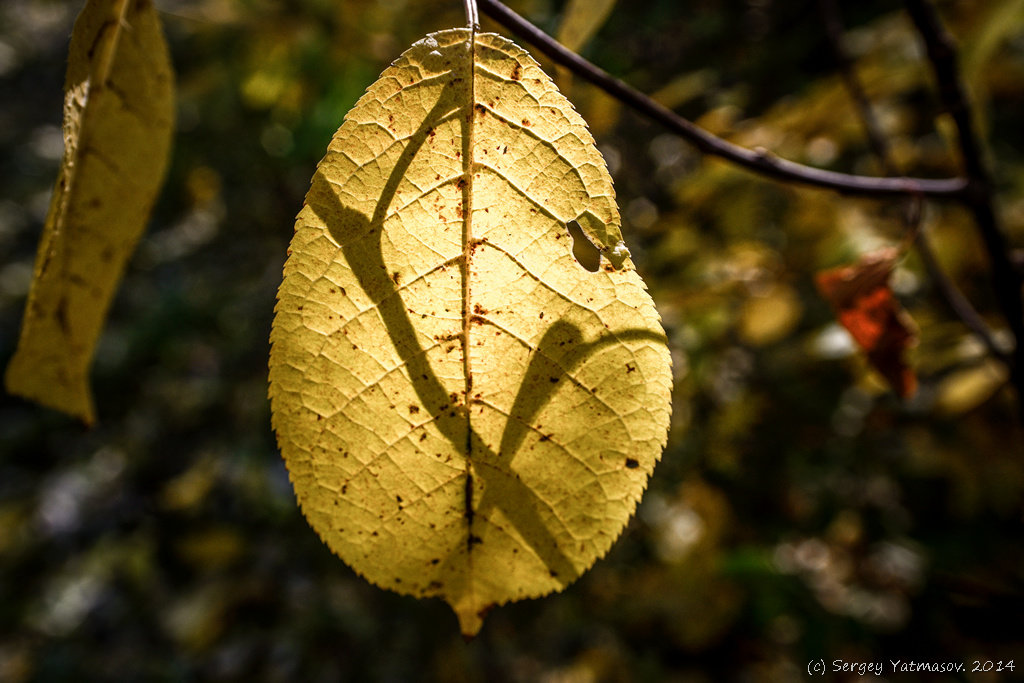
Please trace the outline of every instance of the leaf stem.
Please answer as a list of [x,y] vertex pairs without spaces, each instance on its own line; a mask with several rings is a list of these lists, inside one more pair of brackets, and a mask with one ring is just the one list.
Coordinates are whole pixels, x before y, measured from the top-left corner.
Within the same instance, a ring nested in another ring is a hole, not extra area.
[[479,0],[479,4],[490,17],[533,44],[549,57],[641,113],[684,138],[704,153],[725,159],[754,172],[776,179],[829,189],[851,196],[902,196],[919,194],[937,198],[965,201],[972,188],[965,178],[933,179],[869,177],[818,169],[777,157],[763,149],[747,149],[711,134],[685,119],[561,45],[541,30],[518,15],[498,0]]
[[480,25],[479,20],[479,13],[477,4],[477,0],[464,0],[465,9],[467,18],[467,24],[473,33],[479,30]]

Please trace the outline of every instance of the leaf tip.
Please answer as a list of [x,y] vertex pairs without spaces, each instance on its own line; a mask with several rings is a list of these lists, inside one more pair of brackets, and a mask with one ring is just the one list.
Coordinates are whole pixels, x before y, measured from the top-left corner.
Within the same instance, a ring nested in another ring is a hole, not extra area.
[[487,605],[482,608],[477,608],[473,603],[463,603],[459,605],[451,605],[459,623],[460,631],[464,641],[468,643],[476,637],[481,629],[485,618],[488,614],[496,605],[493,603]]
[[18,396],[44,406],[64,413],[79,420],[87,427],[92,427],[96,420],[94,404],[85,375],[74,381],[63,381],[59,376],[55,377],[46,364],[27,357],[19,349],[9,363],[4,376],[4,388],[9,394]]

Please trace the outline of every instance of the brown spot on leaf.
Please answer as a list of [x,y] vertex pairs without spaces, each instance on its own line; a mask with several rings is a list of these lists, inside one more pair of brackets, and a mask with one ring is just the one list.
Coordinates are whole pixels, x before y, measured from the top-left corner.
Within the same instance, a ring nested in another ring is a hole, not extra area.
[[62,332],[67,336],[71,333],[68,315],[68,301],[66,296],[62,296],[57,305],[54,312],[54,316]]
[[627,458],[625,462],[625,466],[630,469],[634,469],[638,467],[640,463],[636,459],[632,458]]

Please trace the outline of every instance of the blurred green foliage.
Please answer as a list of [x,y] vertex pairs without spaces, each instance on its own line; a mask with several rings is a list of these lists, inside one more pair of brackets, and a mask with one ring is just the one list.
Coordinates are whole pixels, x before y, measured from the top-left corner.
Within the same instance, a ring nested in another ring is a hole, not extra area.
[[[944,305],[913,254],[899,266],[894,287],[920,328],[918,396],[904,403],[894,398],[864,364],[813,289],[813,273],[900,239],[902,207],[897,202],[842,199],[831,193],[776,184],[708,158],[575,79],[567,93],[592,125],[615,178],[629,245],[663,315],[676,363],[675,420],[668,447],[635,519],[610,554],[563,594],[494,610],[476,641],[465,645],[447,607],[385,593],[361,581],[322,545],[300,515],[270,430],[266,388],[267,335],[293,221],[317,161],[348,108],[390,60],[423,34],[463,23],[461,2],[432,0],[159,0],[179,76],[178,126],[171,177],[113,308],[93,371],[100,423],[89,432],[60,416],[4,395],[0,400],[0,680],[730,681],[800,680],[809,659],[864,661],[1024,659],[1024,447],[1004,375]],[[862,173],[879,172],[834,65],[813,1],[736,0],[621,2],[584,55],[722,136],[815,166]],[[79,2],[4,0],[0,16],[0,363],[12,355],[38,236],[61,152],[60,121],[66,43]],[[942,177],[957,173],[955,142],[909,22],[887,2],[845,6],[849,48],[901,166],[910,175]],[[1019,1],[978,3],[964,0],[939,4],[957,38],[999,183],[999,209],[1012,243],[1024,244],[1024,17]],[[997,329],[986,263],[969,215],[952,205],[928,204],[924,221],[945,269]],[[509,4],[550,32],[557,29],[561,0],[523,0]]]

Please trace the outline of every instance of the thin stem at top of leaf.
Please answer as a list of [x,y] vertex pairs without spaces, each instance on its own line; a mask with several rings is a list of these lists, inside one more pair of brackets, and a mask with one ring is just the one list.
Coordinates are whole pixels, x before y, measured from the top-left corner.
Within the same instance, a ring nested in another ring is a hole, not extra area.
[[469,28],[474,35],[480,26],[479,21],[479,14],[476,0],[464,0],[465,9],[467,17],[467,24]]

